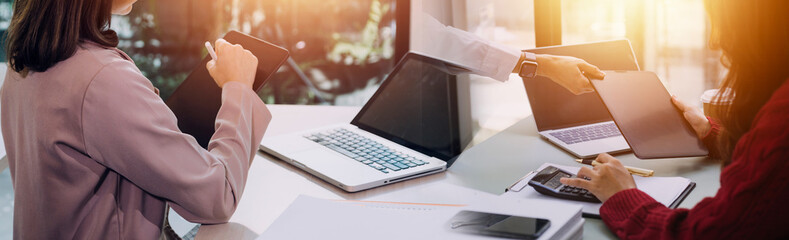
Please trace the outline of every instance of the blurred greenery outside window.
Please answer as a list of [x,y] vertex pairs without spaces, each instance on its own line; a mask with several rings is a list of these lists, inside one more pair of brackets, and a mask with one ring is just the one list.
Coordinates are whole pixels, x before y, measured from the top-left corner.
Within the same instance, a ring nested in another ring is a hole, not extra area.
[[394,0],[269,0],[265,1],[247,0],[201,0],[179,1],[148,0],[137,2],[133,11],[127,16],[114,16],[112,28],[118,31],[121,41],[119,47],[131,56],[142,71],[161,91],[165,99],[196,66],[206,53],[202,43],[220,37],[229,30],[238,30],[284,47],[289,50],[298,68],[304,72],[308,79],[302,79],[288,65],[284,65],[269,81],[258,94],[266,103],[362,105],[367,100],[394,65]]
[[7,29],[10,24],[12,13],[12,0],[0,0],[0,37],[0,43],[2,47],[0,47],[0,61],[4,62],[8,61],[6,60],[5,41],[5,37]]
[[[111,28],[117,32],[120,38],[119,48],[130,55],[145,76],[160,90],[162,98],[166,99],[194,68],[203,66],[197,66],[206,53],[203,42],[216,40],[230,30],[237,30],[268,41],[288,49],[297,67],[305,73],[307,79],[300,78],[289,65],[284,65],[268,82],[258,94],[266,103],[362,105],[369,98],[397,61],[394,57],[395,21],[395,0],[233,0],[139,0],[129,16],[113,16]],[[12,0],[0,0],[0,29],[5,33],[10,21],[12,9]],[[2,55],[5,60],[5,52],[3,47]]]

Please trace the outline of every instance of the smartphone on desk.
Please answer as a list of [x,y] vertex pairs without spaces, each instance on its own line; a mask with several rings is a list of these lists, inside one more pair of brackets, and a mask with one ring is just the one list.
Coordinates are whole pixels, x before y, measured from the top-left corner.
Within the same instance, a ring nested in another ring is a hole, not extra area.
[[562,184],[559,180],[564,177],[569,178],[576,178],[577,176],[552,166],[548,166],[539,172],[527,183],[534,188],[538,192],[542,194],[558,198],[585,202],[600,203],[599,199],[585,189]]
[[456,231],[468,234],[482,235],[489,236],[518,239],[538,239],[550,226],[550,220],[538,218],[525,217],[491,213],[480,212],[464,210],[456,214],[449,222],[449,227],[451,231]]

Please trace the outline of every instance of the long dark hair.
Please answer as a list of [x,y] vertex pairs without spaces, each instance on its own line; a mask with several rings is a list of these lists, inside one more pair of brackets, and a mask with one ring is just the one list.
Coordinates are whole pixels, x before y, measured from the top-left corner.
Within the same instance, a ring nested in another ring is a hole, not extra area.
[[17,72],[23,73],[28,71],[43,72],[58,63],[72,56],[81,42],[87,40],[111,47],[117,46],[118,42],[117,34],[109,29],[111,18],[112,0],[15,0],[13,14],[8,30],[6,49],[10,68]]
[[[773,94],[789,77],[789,14],[785,11],[789,10],[789,1],[777,0],[757,0],[753,1],[731,0],[706,0],[705,5],[711,21],[710,48],[723,50],[722,62],[730,69],[721,85],[721,89],[730,88],[735,94],[730,105],[715,110],[713,115],[721,121],[723,129],[717,140],[720,157],[724,160],[724,165],[728,164],[736,144],[749,129],[757,113]],[[716,97],[718,104],[722,104],[723,97],[720,94]]]

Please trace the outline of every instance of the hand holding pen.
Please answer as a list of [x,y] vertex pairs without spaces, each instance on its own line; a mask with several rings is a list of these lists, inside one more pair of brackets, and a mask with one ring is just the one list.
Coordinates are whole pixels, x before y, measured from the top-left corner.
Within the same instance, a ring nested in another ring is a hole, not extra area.
[[209,41],[206,41],[205,44],[205,46],[207,50],[213,61],[217,61],[218,57],[214,49]]
[[[626,166],[624,167],[627,169],[630,174],[639,176],[644,177],[650,177],[654,175],[654,170],[645,169],[641,168]],[[594,159],[577,159],[576,162],[589,165],[596,166],[603,164]]]
[[251,52],[245,49],[241,45],[235,44],[231,44],[223,39],[216,40],[216,51],[212,48],[210,43],[206,41],[206,47],[212,58],[205,66],[214,80],[221,89],[227,82],[238,82],[252,88],[257,70],[258,60]]

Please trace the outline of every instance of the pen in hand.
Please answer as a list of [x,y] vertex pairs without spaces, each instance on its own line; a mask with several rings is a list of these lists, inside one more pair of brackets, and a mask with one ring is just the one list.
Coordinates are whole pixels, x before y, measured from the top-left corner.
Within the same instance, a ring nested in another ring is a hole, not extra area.
[[217,59],[217,55],[214,49],[209,41],[206,41],[205,44],[205,46],[209,54],[215,62]]
[[[654,170],[645,169],[633,167],[625,166],[629,173],[633,174],[631,175],[636,175],[644,177],[650,177],[654,175]],[[593,159],[588,159],[584,160],[582,159],[578,159],[575,161],[584,164],[595,166],[602,164]]]

